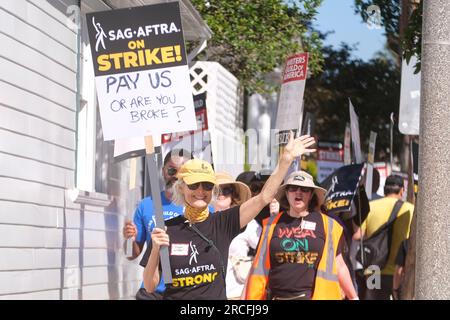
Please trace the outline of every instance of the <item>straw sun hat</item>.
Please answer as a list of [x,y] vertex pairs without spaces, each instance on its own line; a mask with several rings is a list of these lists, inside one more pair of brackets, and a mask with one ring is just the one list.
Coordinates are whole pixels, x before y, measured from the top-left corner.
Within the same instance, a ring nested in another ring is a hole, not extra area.
[[218,185],[233,185],[235,189],[239,196],[239,200],[237,202],[238,206],[239,205],[251,198],[251,193],[249,187],[245,184],[241,182],[237,181],[235,181],[231,175],[225,172],[217,172],[216,175],[216,180]]
[[307,173],[303,171],[296,171],[289,175],[284,184],[280,186],[277,193],[276,198],[280,203],[281,206],[285,208],[289,208],[289,204],[287,200],[285,192],[288,185],[292,185],[313,188],[314,192],[318,199],[319,205],[323,204],[326,194],[326,190],[316,185],[315,184],[312,176]]

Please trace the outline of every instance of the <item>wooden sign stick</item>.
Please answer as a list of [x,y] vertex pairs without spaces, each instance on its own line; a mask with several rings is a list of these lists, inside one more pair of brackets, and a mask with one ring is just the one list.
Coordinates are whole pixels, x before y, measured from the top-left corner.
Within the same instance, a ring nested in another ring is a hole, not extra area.
[[[154,145],[152,136],[146,136],[145,139],[146,155],[146,159],[150,181],[152,199],[153,199],[154,214],[156,222],[156,227],[164,230],[165,228],[160,192],[159,179],[159,172],[157,162],[157,153],[155,153]],[[160,260],[162,268],[162,272],[165,285],[166,284],[172,283],[172,277],[169,258],[169,252],[168,247],[162,246],[160,249]]]

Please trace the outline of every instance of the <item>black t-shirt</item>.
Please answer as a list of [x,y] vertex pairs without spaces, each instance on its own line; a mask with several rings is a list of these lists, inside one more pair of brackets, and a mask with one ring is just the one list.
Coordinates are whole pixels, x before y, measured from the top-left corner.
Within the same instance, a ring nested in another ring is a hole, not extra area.
[[[319,263],[324,249],[325,241],[325,231],[321,214],[316,212],[310,212],[305,218],[294,218],[285,213],[280,218],[275,229],[270,242],[270,257],[271,269],[269,273],[269,287],[272,295],[286,297],[297,295],[304,292],[311,296],[315,282],[315,278]],[[341,253],[344,242],[342,235],[337,251],[337,255]]]
[[[224,276],[222,272],[222,263],[225,271],[227,269],[228,251],[231,240],[240,233],[239,205],[227,210],[209,215],[206,221],[194,224],[202,234],[214,242],[221,255],[192,229],[184,216],[180,216],[165,222],[170,241],[169,254],[173,281],[172,285],[167,285],[164,294],[164,299],[185,300],[226,299]],[[151,242],[140,264],[145,267],[152,248]]]
[[263,222],[263,220],[269,217],[270,217],[270,205],[266,205],[268,206],[265,206],[255,218],[255,219],[260,226],[262,226]]

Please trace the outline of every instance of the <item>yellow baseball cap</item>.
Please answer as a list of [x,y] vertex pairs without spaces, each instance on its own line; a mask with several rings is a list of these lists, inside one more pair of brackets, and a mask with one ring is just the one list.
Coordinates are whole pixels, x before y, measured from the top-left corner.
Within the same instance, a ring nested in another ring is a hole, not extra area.
[[210,182],[216,185],[217,183],[216,177],[213,169],[211,165],[206,161],[198,159],[192,159],[183,164],[179,170],[177,175],[178,179],[182,179],[186,184],[194,184],[200,182]]

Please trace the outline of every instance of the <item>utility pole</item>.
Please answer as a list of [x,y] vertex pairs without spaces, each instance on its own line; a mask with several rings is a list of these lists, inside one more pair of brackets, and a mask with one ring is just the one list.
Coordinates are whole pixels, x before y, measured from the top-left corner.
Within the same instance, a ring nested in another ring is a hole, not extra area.
[[449,177],[450,167],[450,40],[450,0],[424,0],[423,17],[422,64],[420,130],[419,175],[419,188],[417,206],[417,243],[415,297],[419,299],[450,299],[450,181]]

